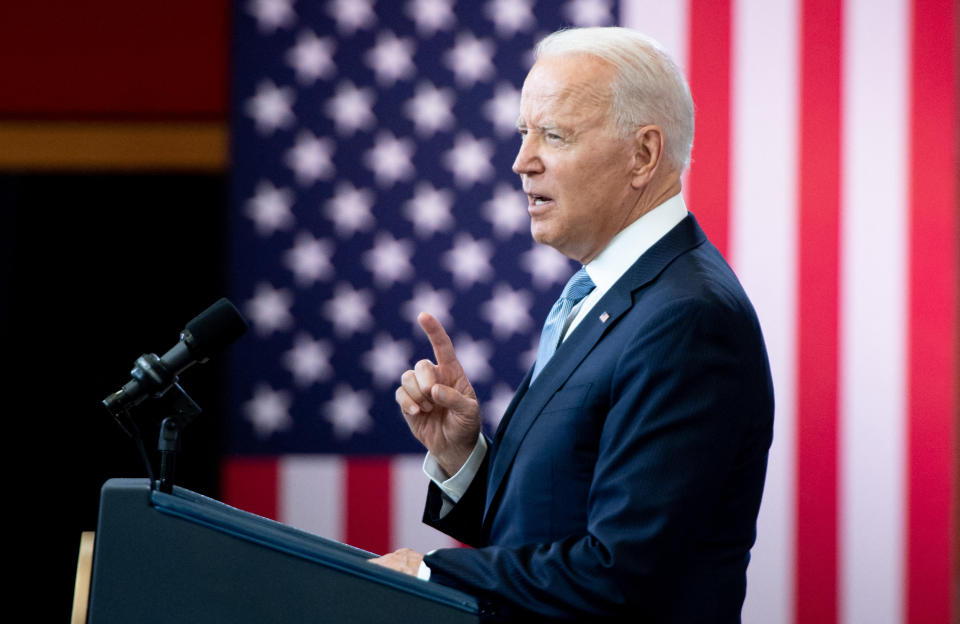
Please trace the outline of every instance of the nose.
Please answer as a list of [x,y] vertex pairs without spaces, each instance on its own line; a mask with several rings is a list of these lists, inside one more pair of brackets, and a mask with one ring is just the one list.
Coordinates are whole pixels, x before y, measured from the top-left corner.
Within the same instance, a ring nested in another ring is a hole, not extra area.
[[536,141],[531,132],[522,137],[521,144],[511,170],[513,170],[517,175],[522,175],[543,172],[543,164],[539,156],[536,146]]

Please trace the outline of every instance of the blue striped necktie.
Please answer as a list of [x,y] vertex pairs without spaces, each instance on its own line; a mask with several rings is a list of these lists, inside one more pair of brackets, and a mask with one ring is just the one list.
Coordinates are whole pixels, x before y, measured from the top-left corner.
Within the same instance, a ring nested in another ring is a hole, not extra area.
[[559,299],[555,302],[546,319],[541,335],[538,349],[536,362],[531,380],[531,384],[552,356],[558,347],[567,324],[567,318],[575,305],[593,290],[595,286],[585,269],[581,267],[568,281]]

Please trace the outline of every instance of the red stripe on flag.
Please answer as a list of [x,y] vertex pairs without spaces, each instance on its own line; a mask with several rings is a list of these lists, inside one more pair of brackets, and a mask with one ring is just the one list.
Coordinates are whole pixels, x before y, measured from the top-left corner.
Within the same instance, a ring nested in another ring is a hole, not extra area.
[[391,510],[391,464],[389,458],[372,457],[374,458],[351,458],[346,461],[346,536],[346,542],[354,546],[379,554],[383,554],[392,551]]
[[956,612],[951,613],[951,593],[955,587],[957,570],[952,559],[956,527],[951,516],[951,496],[956,494],[953,478],[957,470],[956,428],[958,364],[957,360],[958,198],[957,176],[960,169],[956,143],[958,135],[955,31],[957,20],[955,3],[938,0],[914,0],[911,39],[912,53],[910,195],[909,411],[907,453],[906,619],[910,622],[955,622]]
[[265,458],[251,457],[228,457],[222,463],[221,481],[223,500],[230,505],[269,518],[279,520],[278,513],[279,468],[277,459],[272,457]]
[[833,0],[803,0],[801,26],[799,142],[798,279],[797,458],[796,555],[796,622],[827,624],[837,622],[838,401],[839,247],[840,201],[841,5]]
[[730,134],[730,105],[731,9],[729,0],[691,0],[689,15],[688,73],[691,90],[696,107],[696,133],[692,158],[700,164],[692,168],[688,176],[688,196],[691,207],[701,226],[718,249],[726,256],[728,248],[729,218]]

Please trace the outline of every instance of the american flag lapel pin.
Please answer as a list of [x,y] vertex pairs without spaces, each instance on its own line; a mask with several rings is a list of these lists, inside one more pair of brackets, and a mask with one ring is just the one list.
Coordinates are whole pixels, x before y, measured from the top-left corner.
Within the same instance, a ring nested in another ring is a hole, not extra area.
[[610,315],[605,311],[599,316],[599,320],[603,323],[605,323],[610,317]]

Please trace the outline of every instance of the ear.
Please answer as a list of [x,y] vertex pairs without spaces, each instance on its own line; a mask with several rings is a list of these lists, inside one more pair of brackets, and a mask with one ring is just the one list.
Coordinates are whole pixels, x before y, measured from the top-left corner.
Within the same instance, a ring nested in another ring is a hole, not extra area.
[[648,184],[661,164],[663,157],[664,136],[661,128],[656,125],[647,125],[637,129],[634,134],[634,166],[632,172],[631,185],[636,189],[640,189]]

